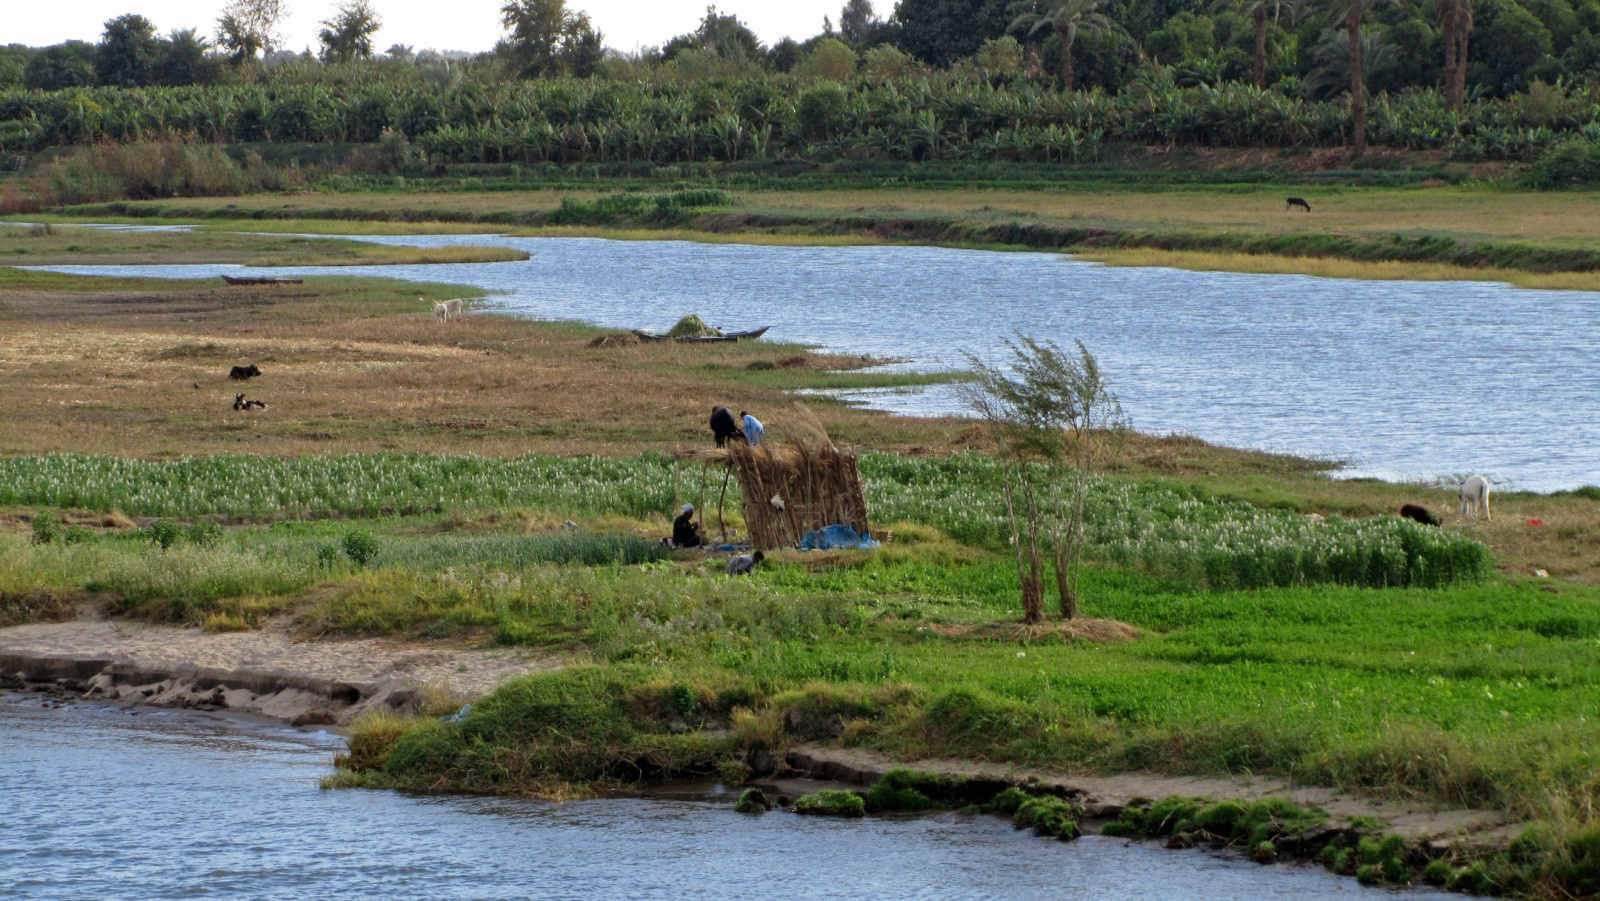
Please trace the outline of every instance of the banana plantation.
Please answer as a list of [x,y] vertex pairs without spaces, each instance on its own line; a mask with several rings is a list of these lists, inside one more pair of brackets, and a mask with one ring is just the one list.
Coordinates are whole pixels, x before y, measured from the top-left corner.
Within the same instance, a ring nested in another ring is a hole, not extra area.
[[[270,142],[325,144],[369,143],[403,136],[432,163],[585,163],[877,159],[894,160],[973,159],[1047,163],[1095,162],[1113,145],[1299,149],[1343,146],[1350,138],[1349,98],[1314,100],[1238,82],[1180,87],[1166,70],[1155,69],[1115,92],[1067,92],[1029,82],[942,72],[890,79],[808,80],[780,73],[691,83],[626,82],[568,78],[519,81],[464,81],[442,91],[425,83],[236,85],[125,88],[91,87],[45,92],[16,89],[0,93],[0,152],[31,155],[53,147],[111,142],[182,141],[215,144]],[[1470,102],[1457,114],[1438,90],[1414,90],[1372,98],[1368,112],[1369,137],[1374,146],[1443,152],[1458,160],[1527,160],[1568,139],[1600,140],[1600,102],[1595,92],[1552,88],[1541,93]]]

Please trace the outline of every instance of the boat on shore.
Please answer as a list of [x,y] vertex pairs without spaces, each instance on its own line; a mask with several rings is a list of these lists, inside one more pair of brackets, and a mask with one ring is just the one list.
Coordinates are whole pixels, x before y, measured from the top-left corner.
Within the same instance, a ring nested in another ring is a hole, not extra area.
[[674,341],[682,343],[727,343],[742,340],[753,340],[763,336],[771,326],[765,326],[755,329],[711,335],[690,335],[674,336],[653,332],[643,329],[634,329],[630,331],[643,342],[651,342]]
[[304,279],[298,278],[259,276],[236,276],[222,273],[221,277],[228,285],[263,285],[302,284]]

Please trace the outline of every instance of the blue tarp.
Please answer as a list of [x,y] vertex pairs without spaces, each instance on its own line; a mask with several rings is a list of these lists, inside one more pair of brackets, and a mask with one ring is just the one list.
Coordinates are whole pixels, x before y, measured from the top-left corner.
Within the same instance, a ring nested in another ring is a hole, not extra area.
[[803,550],[820,550],[842,548],[867,549],[879,547],[879,542],[871,538],[870,534],[858,534],[851,526],[843,524],[833,524],[820,529],[808,532],[802,537],[799,547]]

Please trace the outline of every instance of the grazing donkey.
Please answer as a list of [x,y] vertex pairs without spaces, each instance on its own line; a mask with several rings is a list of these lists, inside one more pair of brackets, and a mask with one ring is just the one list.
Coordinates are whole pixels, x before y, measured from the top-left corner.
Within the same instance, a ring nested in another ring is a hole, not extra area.
[[[433,302],[434,317],[442,323],[452,318],[459,318],[463,308],[463,301],[458,298],[443,301]],[[419,297],[419,301],[426,302],[425,298]]]
[[247,366],[232,366],[228,377],[232,380],[247,380],[250,378],[261,375],[261,371],[256,364],[251,364]]
[[1490,490],[1489,480],[1480,475],[1471,475],[1462,484],[1460,495],[1460,512],[1464,517],[1470,510],[1473,516],[1481,515],[1486,519],[1492,519],[1489,502]]
[[1295,207],[1300,207],[1307,213],[1311,212],[1311,207],[1309,203],[1302,198],[1296,197],[1289,197],[1286,201],[1286,211]]

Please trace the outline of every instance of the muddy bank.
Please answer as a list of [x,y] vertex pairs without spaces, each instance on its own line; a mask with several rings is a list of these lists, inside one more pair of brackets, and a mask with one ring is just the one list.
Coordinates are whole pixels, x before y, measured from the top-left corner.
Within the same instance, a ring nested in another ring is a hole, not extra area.
[[378,639],[297,642],[283,629],[223,634],[118,621],[83,620],[0,629],[0,689],[41,692],[64,698],[109,701],[133,706],[234,712],[267,717],[296,725],[343,724],[372,709],[416,711],[431,694],[449,700],[469,700],[487,694],[507,679],[560,665],[560,660],[517,652],[421,645]]
[[[1325,810],[1336,830],[1353,817],[1371,817],[1384,824],[1384,830],[1426,846],[1435,853],[1496,850],[1504,847],[1525,826],[1500,811],[1437,807],[1422,802],[1394,801],[1353,795],[1330,788],[1292,785],[1286,780],[1262,777],[1212,778],[1133,773],[1109,775],[1065,774],[986,762],[934,759],[907,765],[864,750],[807,744],[790,748],[785,761],[792,770],[811,779],[855,787],[872,785],[893,769],[903,768],[966,780],[976,797],[986,798],[1009,786],[1018,786],[1033,793],[1057,795],[1083,806],[1086,832],[1097,832],[1099,824],[1118,817],[1132,803],[1176,796],[1247,801],[1281,798]],[[764,780],[795,791],[801,786],[784,786],[782,780]]]

